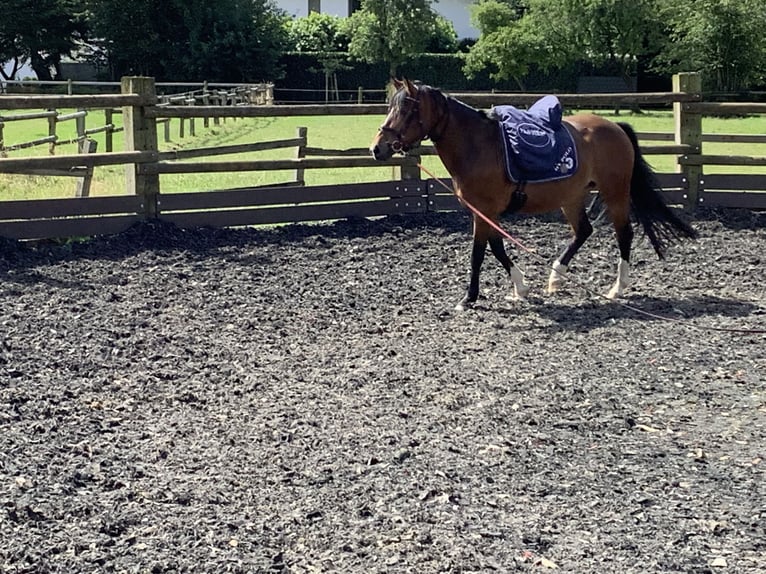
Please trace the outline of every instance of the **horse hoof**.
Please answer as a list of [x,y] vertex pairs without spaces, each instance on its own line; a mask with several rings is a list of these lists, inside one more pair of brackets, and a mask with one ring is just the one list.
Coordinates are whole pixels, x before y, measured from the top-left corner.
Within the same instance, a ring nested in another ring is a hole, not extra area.
[[564,281],[551,281],[548,285],[547,292],[550,294],[554,294],[562,290],[564,285]]
[[461,301],[455,306],[454,310],[458,312],[460,312],[464,311],[473,307],[474,303],[473,301],[467,300],[462,300],[464,301]]
[[523,294],[515,291],[512,293],[506,294],[504,298],[507,301],[526,301],[527,299],[528,290],[523,292]]
[[548,282],[548,293],[554,293],[560,290],[563,286],[565,282],[568,271],[568,266],[556,261],[552,267]]
[[622,296],[622,291],[614,286],[606,295],[606,298],[613,300],[618,298]]
[[529,293],[529,287],[525,286],[521,287],[517,287],[515,290],[515,295],[516,299],[520,299],[521,300],[526,299]]

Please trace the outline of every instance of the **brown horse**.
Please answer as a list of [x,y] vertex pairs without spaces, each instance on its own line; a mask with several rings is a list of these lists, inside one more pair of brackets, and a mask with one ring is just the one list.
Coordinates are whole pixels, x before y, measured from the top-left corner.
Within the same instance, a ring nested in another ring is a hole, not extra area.
[[[610,121],[597,115],[581,114],[565,117],[563,123],[572,136],[576,147],[578,167],[569,178],[537,183],[514,182],[506,173],[499,121],[490,114],[473,108],[433,87],[395,80],[396,93],[391,97],[388,115],[371,144],[370,151],[375,159],[386,160],[396,153],[405,153],[425,139],[430,138],[441,160],[451,175],[455,195],[496,223],[501,214],[511,212],[533,214],[561,209],[573,230],[573,238],[555,262],[548,281],[548,292],[554,292],[560,287],[572,259],[593,231],[585,205],[592,191],[597,190],[607,213],[615,228],[620,254],[616,280],[606,297],[620,297],[629,284],[629,263],[634,232],[631,222],[631,211],[644,230],[659,258],[663,258],[666,245],[675,240],[696,237],[696,232],[665,204],[652,171],[641,155],[635,133],[629,125]],[[524,297],[528,291],[523,275],[507,256],[502,238],[482,217],[474,214],[470,283],[458,309],[473,305],[479,294],[479,276],[487,245],[512,279],[516,297]]]

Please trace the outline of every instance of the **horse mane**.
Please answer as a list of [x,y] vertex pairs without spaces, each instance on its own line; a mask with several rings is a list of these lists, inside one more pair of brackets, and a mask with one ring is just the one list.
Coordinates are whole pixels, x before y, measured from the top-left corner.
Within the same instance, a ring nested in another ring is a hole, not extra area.
[[479,115],[482,119],[494,122],[498,121],[486,110],[479,109],[469,105],[450,95],[443,90],[439,88],[424,84],[418,81],[414,81],[415,85],[420,89],[424,89],[427,91],[435,92],[444,97],[448,101],[453,101],[459,104],[463,109],[471,111]]
[[[491,110],[478,109],[450,95],[440,88],[429,85],[417,80],[411,82],[417,87],[419,91],[422,90],[427,93],[433,93],[445,98],[446,103],[453,102],[458,105],[458,109],[471,114],[478,115],[480,120],[493,123],[497,123],[498,119],[491,114]],[[394,109],[401,109],[408,95],[405,89],[399,89],[391,95],[389,103]]]

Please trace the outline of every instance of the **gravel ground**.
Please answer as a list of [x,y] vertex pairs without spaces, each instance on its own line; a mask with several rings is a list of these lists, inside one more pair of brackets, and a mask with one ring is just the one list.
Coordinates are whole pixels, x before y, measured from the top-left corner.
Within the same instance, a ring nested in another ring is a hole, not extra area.
[[495,260],[486,258],[480,300],[475,310],[454,312],[467,280],[471,225],[465,213],[254,230],[181,230],[162,224],[143,224],[121,235],[79,243],[0,246],[0,573],[168,572],[385,573],[556,571],[582,573],[766,573],[766,335],[719,330],[766,327],[766,214],[743,211],[700,212],[694,223],[701,239],[674,247],[665,261],[658,261],[644,240],[637,241],[627,304],[674,320],[655,319],[593,295],[607,292],[616,272],[617,249],[610,229],[601,226],[572,265],[573,284],[553,296],[543,292],[550,265],[569,231],[558,218],[519,218],[505,226],[538,251],[539,257],[511,250],[534,288],[528,301],[507,300],[510,285]]

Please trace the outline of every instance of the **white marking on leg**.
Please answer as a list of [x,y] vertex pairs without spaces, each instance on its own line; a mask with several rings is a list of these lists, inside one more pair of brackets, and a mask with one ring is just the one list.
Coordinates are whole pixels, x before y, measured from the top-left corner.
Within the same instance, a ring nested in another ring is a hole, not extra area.
[[515,266],[511,267],[510,276],[513,283],[515,298],[522,299],[526,297],[529,291],[529,287],[525,284],[524,280],[524,276],[522,272]]
[[470,302],[466,302],[462,301],[455,306],[454,310],[457,312],[462,312],[473,307],[474,304]]
[[564,283],[568,270],[568,266],[563,264],[558,260],[553,264],[551,273],[549,277],[548,288],[548,293],[554,293],[559,290]]
[[628,288],[630,283],[629,275],[630,265],[628,261],[621,259],[618,265],[618,275],[615,283],[607,295],[608,299],[614,299],[623,295],[624,289]]

